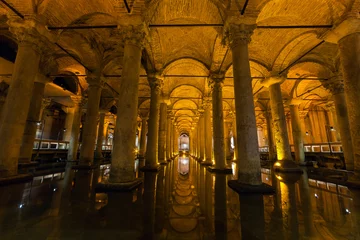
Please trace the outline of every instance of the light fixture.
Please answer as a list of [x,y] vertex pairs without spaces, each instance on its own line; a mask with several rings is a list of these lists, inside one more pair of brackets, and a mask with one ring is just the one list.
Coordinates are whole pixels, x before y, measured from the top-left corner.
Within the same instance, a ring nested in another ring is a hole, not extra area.
[[335,131],[334,127],[332,126],[330,126],[330,131]]
[[346,214],[350,214],[351,212],[347,209],[345,209]]
[[21,204],[19,206],[20,209],[24,207],[23,206],[25,205]]
[[309,135],[309,133],[310,132],[306,131],[306,135]]
[[317,198],[318,198],[318,196],[315,192],[314,196]]

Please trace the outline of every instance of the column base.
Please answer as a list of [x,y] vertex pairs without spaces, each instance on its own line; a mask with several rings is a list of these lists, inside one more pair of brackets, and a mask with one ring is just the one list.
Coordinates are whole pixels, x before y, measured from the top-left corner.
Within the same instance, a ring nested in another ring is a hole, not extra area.
[[303,171],[294,161],[290,160],[283,160],[279,161],[279,159],[274,165],[274,171],[282,172],[287,173],[287,172],[292,173],[297,173],[302,174],[303,172]]
[[232,168],[216,168],[215,166],[211,166],[207,168],[208,171],[214,173],[230,174],[232,174]]
[[135,180],[128,182],[119,183],[105,182],[101,182],[95,185],[95,192],[99,193],[118,192],[130,192],[134,190],[140,186],[142,184],[143,180],[141,179],[135,179]]
[[227,182],[229,187],[240,195],[241,194],[255,194],[270,195],[275,194],[275,189],[270,186],[266,184],[263,183],[259,185],[253,185],[241,183],[236,180],[231,180]]
[[208,166],[212,166],[213,164],[213,162],[205,161],[200,162],[201,165]]
[[145,166],[140,168],[140,171],[145,172],[158,172],[160,170],[161,166],[162,165],[155,165],[153,166],[149,165],[145,165]]
[[3,186],[8,185],[21,183],[25,182],[29,182],[33,180],[33,176],[29,174],[22,174],[10,176],[2,177],[3,176],[2,174],[7,171],[4,171],[0,170],[0,186]]

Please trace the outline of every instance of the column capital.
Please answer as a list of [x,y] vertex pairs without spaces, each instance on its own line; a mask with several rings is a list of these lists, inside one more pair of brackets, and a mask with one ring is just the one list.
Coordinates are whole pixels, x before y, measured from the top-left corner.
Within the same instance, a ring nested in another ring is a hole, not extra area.
[[339,74],[329,80],[325,81],[322,81],[323,86],[328,90],[334,95],[342,93],[344,93],[344,84],[343,80],[342,75]]
[[328,42],[338,44],[344,38],[354,33],[360,33],[360,19],[357,17],[352,16],[347,18],[341,22],[334,28],[330,31],[326,32],[321,38]]
[[105,78],[97,73],[95,72],[93,73],[89,73],[86,78],[86,80],[89,86],[89,88],[92,87],[103,88],[105,83]]
[[74,105],[78,105],[79,106],[84,104],[84,98],[81,96],[77,95],[73,95],[69,97],[71,98],[71,99],[74,104]]
[[48,107],[49,105],[50,107],[51,102],[51,98],[43,98],[42,100],[42,104],[41,108],[44,109]]
[[242,45],[249,44],[251,41],[251,36],[256,26],[255,24],[249,25],[247,25],[243,23],[237,24],[239,23],[228,23],[225,29],[225,35],[224,42],[226,43],[232,48],[236,47],[238,45]]
[[120,36],[125,45],[133,45],[143,49],[144,46],[144,41],[146,36],[148,32],[148,29],[144,23],[135,23],[137,24],[125,25],[118,25],[118,27],[116,35]]
[[44,24],[43,24],[37,19],[33,17],[27,17],[24,19],[14,18],[10,18],[7,22],[10,32],[15,36],[18,41],[19,45],[22,44],[28,44],[36,51],[41,55],[48,53],[50,49],[51,44],[49,44],[49,39],[53,38],[49,32],[46,28]]
[[263,79],[259,82],[264,86],[267,87],[267,88],[274,84],[280,83],[279,84],[283,83],[286,79],[287,77],[287,73],[283,73],[281,74],[277,72],[272,72],[270,76]]
[[152,90],[154,90],[158,93],[160,93],[161,90],[163,85],[163,79],[160,74],[154,73],[148,73],[148,79],[149,85],[151,89]]
[[217,87],[222,88],[225,77],[225,74],[222,72],[218,73],[211,73],[209,78],[208,81],[209,86],[213,89],[213,88]]
[[306,117],[308,113],[308,110],[302,110],[298,112],[300,113],[299,114],[300,118],[302,118],[302,119]]

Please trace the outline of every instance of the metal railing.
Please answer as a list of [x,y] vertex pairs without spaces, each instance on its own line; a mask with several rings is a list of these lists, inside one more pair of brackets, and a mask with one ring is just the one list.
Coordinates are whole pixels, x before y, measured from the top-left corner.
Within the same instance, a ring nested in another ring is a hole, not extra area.
[[[304,144],[304,152],[312,152],[317,153],[315,152],[322,153],[342,153],[343,151],[341,142],[331,142],[329,143],[320,143]],[[259,148],[259,152],[262,153],[268,153],[269,151],[269,147],[267,146],[260,146]],[[295,150],[293,145],[291,145],[291,151],[294,152]]]
[[44,140],[36,139],[35,139],[33,147],[33,149],[50,150],[65,150],[69,149],[69,142],[65,141],[51,140],[42,139]]

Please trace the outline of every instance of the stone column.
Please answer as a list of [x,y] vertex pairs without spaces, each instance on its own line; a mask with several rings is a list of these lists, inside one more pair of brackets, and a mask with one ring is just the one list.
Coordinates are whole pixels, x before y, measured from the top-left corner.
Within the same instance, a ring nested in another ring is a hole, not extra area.
[[204,160],[206,164],[212,165],[212,140],[213,138],[211,122],[211,108],[210,103],[211,105],[211,99],[207,98],[205,99],[204,100],[204,114],[203,119],[204,123],[203,128],[204,126],[204,134],[203,136],[205,141],[204,142],[205,150],[204,157],[205,159]]
[[[37,30],[33,26],[41,26],[31,18],[30,20],[23,20],[9,21],[10,31],[18,38],[18,49],[13,71],[11,83],[9,88],[6,101],[3,108],[1,125],[0,130],[0,177],[12,176],[17,174],[18,161],[26,120],[29,110],[34,82],[36,76],[39,68],[40,56],[46,51],[44,46],[48,46],[47,39],[39,34]],[[41,29],[45,31],[45,28]]]
[[95,146],[96,138],[97,124],[99,113],[99,107],[100,101],[103,82],[101,75],[91,75],[86,78],[89,85],[88,90],[88,101],[87,105],[85,123],[83,129],[82,141],[80,153],[80,163],[86,165],[93,165]]
[[205,127],[204,111],[205,110],[201,109],[199,111],[201,115],[200,114],[199,121],[199,135],[200,153],[200,159],[201,161],[205,161]]
[[301,165],[305,165],[305,161],[304,144],[302,131],[301,127],[301,123],[299,111],[299,103],[290,103],[290,111],[292,128],[293,136],[293,140],[295,152],[295,159],[297,163]]
[[170,130],[171,134],[170,141],[170,153],[172,159],[174,156],[174,125],[175,117],[172,116],[171,119],[171,126]]
[[228,27],[227,37],[232,53],[233,64],[234,86],[236,117],[237,139],[237,147],[238,149],[236,158],[238,167],[238,183],[250,185],[258,185],[262,184],[261,177],[261,173],[260,158],[258,148],[257,132],[256,125],[254,100],[253,97],[248,48],[255,25],[235,24],[230,24]]
[[32,156],[34,143],[36,136],[36,132],[41,119],[40,118],[45,87],[46,83],[48,82],[48,78],[42,74],[38,73],[33,86],[32,92],[32,96],[28,113],[27,117],[27,121],[26,123],[22,140],[22,144],[20,149],[19,162],[24,163],[30,163]]
[[96,152],[95,154],[96,158],[100,159],[103,158],[102,152],[102,148],[104,136],[104,132],[105,116],[108,111],[109,110],[103,110],[103,109],[99,111],[99,122],[97,138],[96,148]]
[[[338,129],[337,129],[340,133],[342,146],[345,160],[346,170],[354,170],[354,154],[352,142],[352,137],[349,124],[348,111],[346,105],[344,90],[344,82],[338,78],[342,76],[339,76],[335,79],[329,83],[324,84],[325,87],[330,90],[333,96],[333,99],[335,103],[336,117],[337,117]],[[351,108],[350,112],[354,110]]]
[[237,133],[236,121],[236,117],[234,112],[233,114],[235,115],[233,115],[232,128],[233,135],[234,147],[234,152],[233,161],[237,161],[238,151]]
[[71,135],[71,128],[73,123],[75,111],[76,110],[72,107],[65,107],[61,108],[66,112],[65,126],[64,127],[66,131],[64,132],[63,136],[63,140],[66,141],[70,141]]
[[112,155],[112,164],[109,181],[115,183],[135,182],[135,168],[134,164],[135,158],[135,150],[134,152],[136,135],[138,110],[138,95],[139,77],[141,58],[142,43],[145,36],[143,29],[143,26],[133,27],[135,26],[126,26],[121,28],[123,29],[124,52],[122,73],[121,80],[121,88],[117,105],[117,113],[116,126],[114,132],[114,139]]
[[268,139],[269,158],[270,161],[275,161],[276,159],[275,145],[273,136],[272,119],[271,113],[270,111],[266,111],[264,114],[266,119],[266,123]]
[[274,168],[280,171],[285,171],[298,172],[302,171],[295,163],[292,158],[291,151],[288,134],[286,120],[283,103],[280,84],[285,80],[285,77],[279,76],[276,76],[265,79],[262,83],[269,88],[270,98],[270,103],[273,125],[275,142],[276,142],[277,159],[278,161],[274,164]]
[[158,144],[159,122],[159,114],[160,98],[162,81],[159,76],[151,75],[148,74],[148,80],[150,85],[151,91],[150,109],[148,125],[148,140],[146,152],[146,160],[145,164],[146,168],[153,169],[158,169]]
[[214,148],[214,152],[215,168],[218,170],[225,170],[226,166],[225,144],[224,141],[224,123],[223,110],[222,87],[224,79],[224,74],[212,74],[211,76],[212,98],[213,120],[213,128]]
[[68,130],[71,134],[69,141],[69,146],[67,160],[70,161],[76,161],[77,157],[79,141],[80,128],[82,111],[82,107],[85,103],[84,99],[80,96],[71,96],[71,98],[74,104],[74,114],[73,121],[71,126]]
[[230,160],[231,159],[230,144],[229,130],[231,126],[231,123],[229,122],[225,122],[224,125],[224,134],[225,148],[225,152],[226,160]]
[[167,159],[166,155],[167,153],[166,149],[167,131],[166,132],[167,124],[167,104],[165,103],[161,103],[160,106],[160,113],[159,126],[159,130],[158,151],[159,163],[165,163]]
[[141,134],[140,141],[140,145],[139,158],[145,158],[146,149],[146,145],[147,129],[147,122],[148,118],[146,117],[142,117]]
[[178,137],[179,137],[177,133],[177,126],[176,122],[174,122],[173,129],[173,156],[179,155],[178,154]]
[[336,131],[329,131],[330,137],[330,141],[333,142],[339,142],[341,141],[339,129],[338,123],[336,115],[336,110],[334,105],[333,102],[329,102],[329,103],[325,105],[326,112],[326,116],[329,122],[329,124],[331,127],[332,125],[335,130]]
[[172,111],[170,110],[168,110],[167,121],[166,139],[166,157],[169,162],[171,158],[171,146],[170,148],[171,142],[171,126],[172,128],[171,115]]

